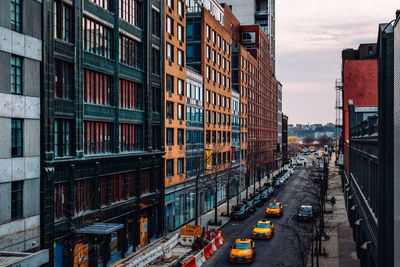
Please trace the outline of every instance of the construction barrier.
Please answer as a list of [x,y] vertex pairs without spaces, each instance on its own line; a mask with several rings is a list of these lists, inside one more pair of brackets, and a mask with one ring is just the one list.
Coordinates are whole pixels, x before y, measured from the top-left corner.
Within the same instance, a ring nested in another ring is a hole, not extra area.
[[207,259],[209,259],[214,252],[223,244],[223,240],[222,236],[221,231],[218,231],[217,235],[214,239],[187,262],[181,267],[199,267],[203,265]]

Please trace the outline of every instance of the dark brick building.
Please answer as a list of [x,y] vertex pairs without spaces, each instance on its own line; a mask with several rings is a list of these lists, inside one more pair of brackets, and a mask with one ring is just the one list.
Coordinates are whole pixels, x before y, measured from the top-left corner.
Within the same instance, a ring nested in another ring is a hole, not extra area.
[[57,266],[69,266],[86,260],[92,266],[109,263],[128,254],[162,234],[164,213],[163,146],[164,135],[163,94],[164,66],[163,62],[164,48],[163,13],[164,5],[159,1],[121,0],[117,1],[97,0],[74,1],[54,0],[43,0],[43,75],[41,102],[41,247],[50,249],[50,262]]

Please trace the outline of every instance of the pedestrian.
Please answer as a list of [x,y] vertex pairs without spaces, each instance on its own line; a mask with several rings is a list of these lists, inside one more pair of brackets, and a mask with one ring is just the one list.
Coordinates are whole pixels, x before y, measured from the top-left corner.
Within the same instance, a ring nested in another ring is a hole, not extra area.
[[334,206],[336,201],[334,196],[332,196],[331,201],[332,208]]

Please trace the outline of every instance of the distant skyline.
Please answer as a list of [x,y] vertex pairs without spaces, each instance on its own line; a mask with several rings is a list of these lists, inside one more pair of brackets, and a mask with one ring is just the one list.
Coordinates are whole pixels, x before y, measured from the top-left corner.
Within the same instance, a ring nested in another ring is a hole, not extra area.
[[379,23],[386,23],[395,18],[396,9],[400,9],[400,4],[399,0],[378,1],[374,0],[340,0],[332,1],[306,0],[301,1],[295,0],[276,0],[276,75],[283,85],[283,113],[289,116],[289,124],[335,123],[336,117],[336,112],[334,108],[335,100],[335,80],[341,78],[341,51],[346,48],[358,48],[360,43],[376,43]]

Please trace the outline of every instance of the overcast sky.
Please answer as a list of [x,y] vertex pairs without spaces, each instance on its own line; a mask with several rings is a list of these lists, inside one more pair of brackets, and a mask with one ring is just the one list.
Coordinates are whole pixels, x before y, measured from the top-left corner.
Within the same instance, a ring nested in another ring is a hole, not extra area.
[[357,48],[360,43],[376,42],[378,24],[388,22],[395,18],[396,9],[400,9],[400,0],[276,0],[276,75],[283,85],[283,112],[289,116],[289,123],[318,123],[335,122],[335,92],[334,87],[336,78],[341,78],[341,51],[345,48]]

